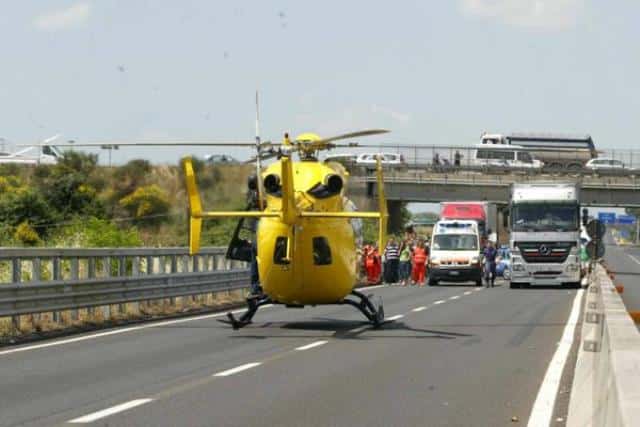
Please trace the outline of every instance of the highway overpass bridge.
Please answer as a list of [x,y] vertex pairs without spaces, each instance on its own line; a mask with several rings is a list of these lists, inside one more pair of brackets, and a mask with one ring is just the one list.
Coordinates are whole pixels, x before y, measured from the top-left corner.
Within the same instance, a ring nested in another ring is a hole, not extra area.
[[[614,176],[610,177],[530,174],[488,174],[465,172],[443,173],[412,171],[403,172],[392,171],[385,173],[385,191],[388,201],[411,202],[429,202],[486,200],[504,204],[508,203],[510,185],[514,183],[578,183],[581,187],[581,203],[590,206],[615,207],[640,207],[640,178],[633,176]],[[350,193],[355,198],[377,198],[376,178],[374,174],[354,175],[349,182]]]

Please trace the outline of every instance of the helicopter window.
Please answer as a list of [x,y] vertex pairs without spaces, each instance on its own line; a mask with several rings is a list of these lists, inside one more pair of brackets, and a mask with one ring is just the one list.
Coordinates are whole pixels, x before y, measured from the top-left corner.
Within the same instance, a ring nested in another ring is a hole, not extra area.
[[331,252],[327,237],[313,237],[313,256],[315,265],[330,265],[332,262]]
[[274,249],[274,253],[273,260],[274,264],[284,265],[290,262],[286,259],[287,253],[287,243],[288,239],[284,235],[276,238]]

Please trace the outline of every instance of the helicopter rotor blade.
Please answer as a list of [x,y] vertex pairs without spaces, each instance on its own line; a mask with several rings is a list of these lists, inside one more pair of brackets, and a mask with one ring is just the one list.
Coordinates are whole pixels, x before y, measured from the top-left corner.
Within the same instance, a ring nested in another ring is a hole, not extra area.
[[391,131],[384,129],[368,129],[370,130],[365,130],[348,133],[335,136],[327,138],[319,139],[321,140],[315,142],[318,144],[326,144],[335,141],[357,137],[374,135],[387,133]]
[[[55,143],[43,143],[38,145],[51,145],[63,148],[83,147],[122,146],[151,146],[155,147],[162,146],[209,146],[232,147],[256,147],[256,142],[246,142],[242,141],[238,142],[222,142],[204,141],[188,140],[186,141],[134,141],[130,142],[112,141],[85,143],[68,142],[63,144]],[[21,144],[18,146],[27,146],[27,144]],[[268,142],[269,146],[272,142]]]

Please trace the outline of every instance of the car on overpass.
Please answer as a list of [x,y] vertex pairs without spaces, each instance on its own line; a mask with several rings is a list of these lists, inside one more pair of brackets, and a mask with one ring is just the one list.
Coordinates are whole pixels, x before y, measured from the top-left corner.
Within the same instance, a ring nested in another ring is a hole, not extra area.
[[602,157],[597,158],[593,159],[586,163],[585,168],[591,171],[628,171],[632,169],[627,166],[620,160],[610,158]]
[[356,161],[356,166],[364,166],[368,169],[375,169],[377,162],[377,157],[380,156],[381,158],[381,163],[383,167],[394,168],[404,168],[406,165],[404,158],[402,154],[394,153],[362,153],[357,156]]
[[214,154],[212,155],[206,155],[204,158],[207,163],[213,164],[217,164],[236,165],[240,163],[237,159],[229,155],[219,154]]
[[338,154],[330,154],[325,157],[323,161],[326,163],[333,162],[338,163],[342,165],[347,169],[355,165],[358,156],[356,154],[348,153],[340,153]]

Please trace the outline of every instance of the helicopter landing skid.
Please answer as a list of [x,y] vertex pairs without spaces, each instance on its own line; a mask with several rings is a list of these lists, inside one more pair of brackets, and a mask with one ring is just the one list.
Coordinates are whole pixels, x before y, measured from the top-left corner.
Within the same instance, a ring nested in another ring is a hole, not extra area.
[[359,301],[355,301],[350,299],[345,298],[340,304],[347,304],[355,307],[362,312],[365,316],[375,327],[379,327],[384,321],[384,310],[381,298],[378,301],[377,308],[371,301],[374,295],[369,295],[367,296],[360,292],[352,289],[351,294],[359,299]]
[[227,315],[228,320],[219,320],[223,323],[230,324],[233,328],[235,330],[241,329],[251,323],[253,317],[261,306],[271,303],[271,299],[265,295],[256,296],[247,298],[248,310],[238,319],[236,319],[232,312],[228,312]]

